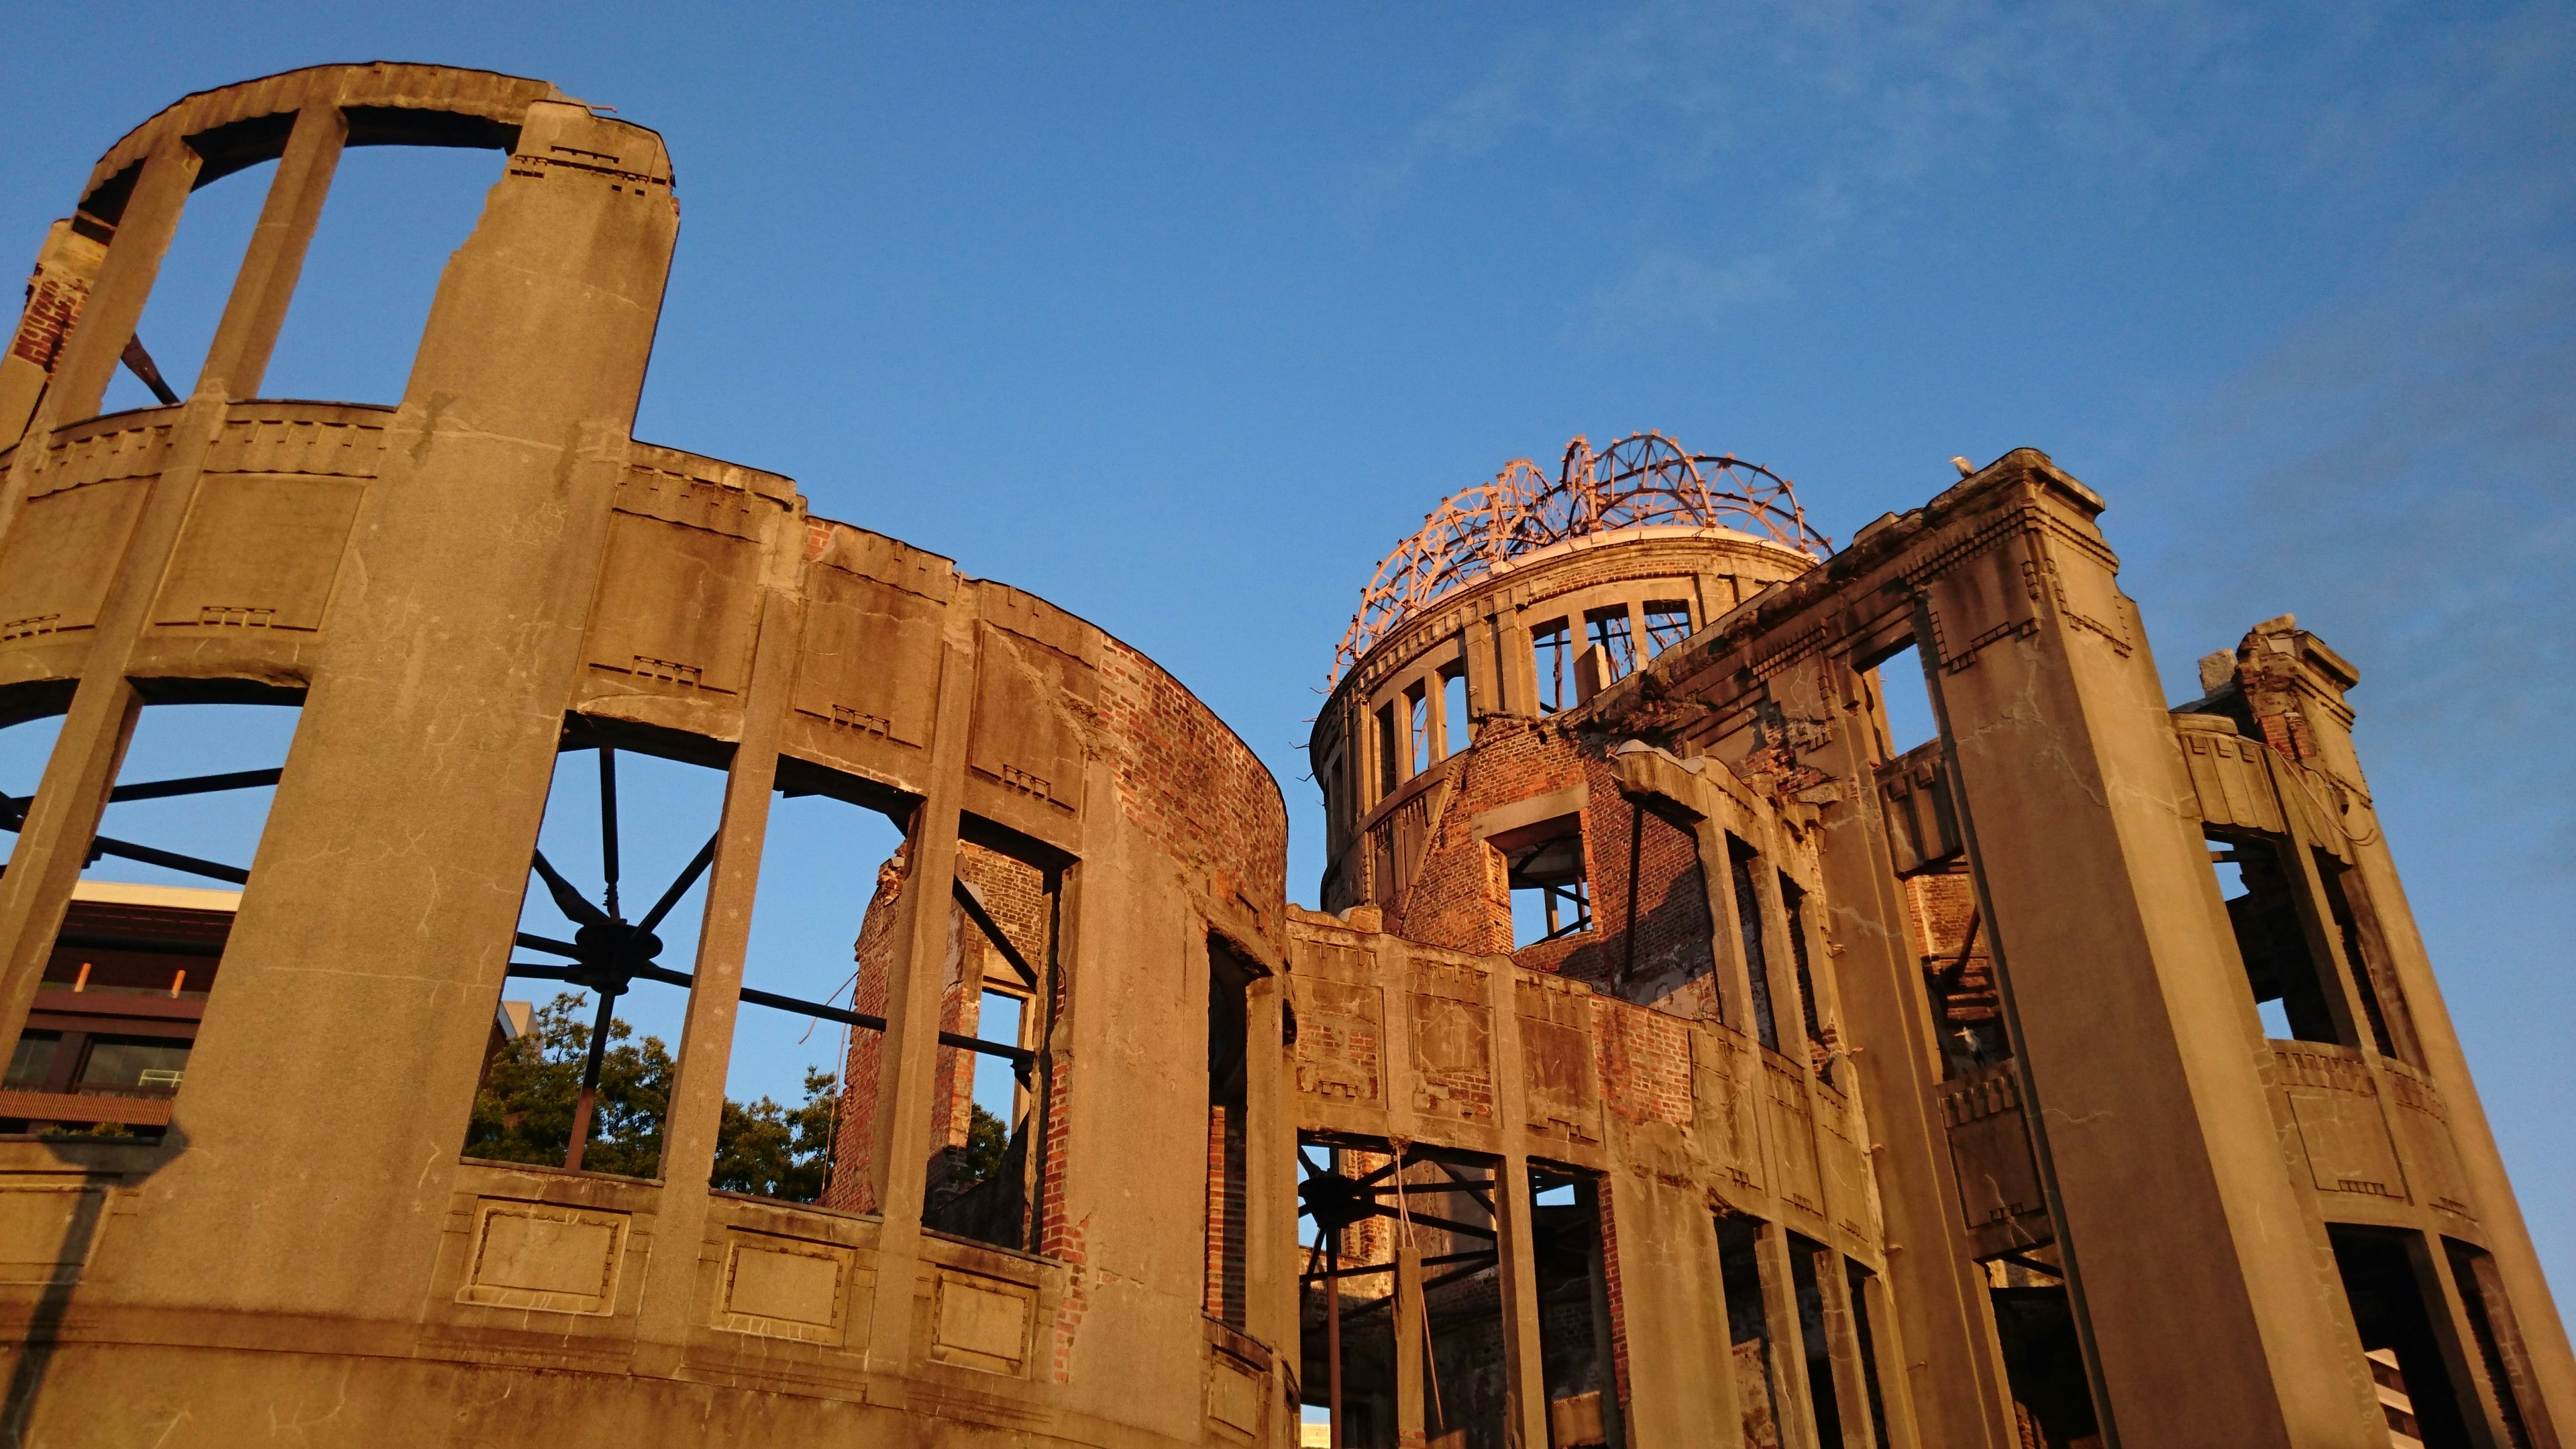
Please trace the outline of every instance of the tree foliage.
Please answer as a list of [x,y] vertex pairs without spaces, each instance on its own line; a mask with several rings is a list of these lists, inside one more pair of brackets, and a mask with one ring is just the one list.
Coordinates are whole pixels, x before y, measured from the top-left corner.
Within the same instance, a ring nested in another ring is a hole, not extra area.
[[[563,992],[534,1013],[529,1030],[505,1045],[493,1060],[476,1098],[467,1136],[466,1156],[560,1166],[566,1154],[591,1034],[589,1000]],[[728,1099],[723,1104],[711,1187],[792,1201],[813,1202],[825,1186],[839,1092],[836,1074],[808,1070],[803,1103],[787,1108],[766,1097],[747,1105]],[[663,1041],[648,1035],[637,1044],[627,1023],[612,1022],[583,1165],[586,1170],[635,1177],[657,1176],[675,1065]]]

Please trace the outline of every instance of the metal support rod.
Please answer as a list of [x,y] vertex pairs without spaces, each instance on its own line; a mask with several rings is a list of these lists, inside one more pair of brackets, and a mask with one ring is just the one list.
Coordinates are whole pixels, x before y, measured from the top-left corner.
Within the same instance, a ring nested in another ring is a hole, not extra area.
[[1344,1449],[1343,1378],[1340,1289],[1337,1279],[1340,1268],[1339,1229],[1328,1232],[1328,1277],[1323,1286],[1325,1302],[1328,1369],[1328,1405],[1329,1439],[1331,1449]]
[[109,803],[115,803],[276,785],[282,777],[282,767],[258,770],[223,773],[117,786],[109,794]]
[[597,1088],[602,1073],[606,1044],[612,1019],[614,993],[601,991],[598,1011],[589,1042],[582,1087],[576,1104],[565,1164],[568,1171],[582,1171],[586,1142],[595,1107]]
[[612,919],[620,917],[618,892],[620,871],[615,750],[603,745],[598,751],[599,788],[602,817],[602,844],[604,891],[604,908]]
[[[747,987],[741,990],[739,1000],[867,1030],[884,1031],[887,1026],[886,1018]],[[1011,1060],[1016,1074],[1024,1079],[1037,1054],[1036,1050],[954,1033],[940,1032],[940,1045]],[[523,978],[561,980],[587,985],[584,966],[511,961],[506,974]],[[619,967],[621,976],[689,988],[693,985],[692,975],[655,966]],[[522,934],[517,938],[521,945],[568,956],[575,954],[568,945]]]
[[953,893],[955,900],[1033,992],[1039,987],[1039,979],[1036,971],[1008,938],[962,878],[953,881]]

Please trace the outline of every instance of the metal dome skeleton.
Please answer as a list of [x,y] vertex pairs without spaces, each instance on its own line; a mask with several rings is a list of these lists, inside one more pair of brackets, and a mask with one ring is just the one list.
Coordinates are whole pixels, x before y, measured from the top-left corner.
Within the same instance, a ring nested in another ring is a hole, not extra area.
[[1809,526],[1788,479],[1731,455],[1691,454],[1657,431],[1629,435],[1596,452],[1582,435],[1570,440],[1553,479],[1528,459],[1513,459],[1493,478],[1448,497],[1380,563],[1338,648],[1330,683],[1335,683],[1373,644],[1422,607],[1518,558],[1558,542],[1620,528],[1650,525],[1706,527],[1739,526],[1817,559],[1831,550],[1831,539]]

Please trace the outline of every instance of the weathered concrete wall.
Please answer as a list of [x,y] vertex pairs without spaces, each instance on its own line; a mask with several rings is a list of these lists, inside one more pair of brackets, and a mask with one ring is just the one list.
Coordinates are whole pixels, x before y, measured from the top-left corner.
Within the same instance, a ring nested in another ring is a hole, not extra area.
[[[0,1315],[15,1342],[6,1422],[36,1442],[236,1443],[248,1424],[293,1425],[305,1443],[622,1442],[786,1436],[840,1442],[1286,1443],[1296,1418],[1283,1345],[1284,1252],[1246,1258],[1248,1321],[1231,1329],[1204,1315],[1209,935],[1269,973],[1284,952],[1284,808],[1253,754],[1164,672],[1084,621],[888,539],[809,516],[789,481],[629,438],[677,220],[658,138],[521,80],[417,67],[325,67],[190,98],[110,152],[69,236],[57,229],[26,346],[0,389],[24,429],[0,497],[0,592],[21,627],[0,643],[0,697],[10,718],[64,712],[59,743],[0,888],[0,1004],[23,1020],[135,717],[147,698],[300,700],[304,710],[189,1068],[161,1140],[0,1139]],[[726,781],[657,1180],[472,1161],[459,1156],[558,751],[573,736],[715,765]],[[884,1027],[854,1122],[874,1133],[828,1210],[707,1190],[770,798],[777,787],[828,794],[897,818],[908,836],[867,982]],[[272,404],[249,399],[339,145],[426,139],[495,146],[496,185],[445,276],[400,406]],[[977,885],[1042,978],[1032,992],[1033,1222],[1024,1250],[943,1234],[923,1221],[928,1148],[958,1116],[961,1052],[936,1040],[962,1002],[943,980],[954,877]],[[181,407],[90,420],[189,184],[264,158],[286,155],[208,371]],[[1250,1230],[1287,1241],[1284,1181],[1268,1172],[1241,1184]],[[1245,1109],[1247,1151],[1285,1158],[1276,1091],[1264,1086]],[[1255,981],[1255,1020],[1277,1041],[1276,989]]]

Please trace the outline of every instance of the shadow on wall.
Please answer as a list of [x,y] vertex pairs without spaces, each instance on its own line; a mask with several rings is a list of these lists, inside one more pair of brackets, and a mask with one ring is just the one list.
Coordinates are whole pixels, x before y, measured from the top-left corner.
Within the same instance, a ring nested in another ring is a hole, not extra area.
[[[99,1238],[109,1191],[139,1186],[157,1171],[102,1173],[88,1158],[94,1153],[65,1144],[45,1143],[65,1177],[78,1180],[13,1191],[12,1196],[56,1195],[70,1199],[62,1213],[59,1243],[50,1258],[4,1265],[15,1274],[41,1273],[43,1287],[28,1320],[19,1353],[12,1369],[5,1402],[0,1402],[0,1443],[25,1444],[27,1426],[43,1389],[79,1281]],[[165,1165],[187,1149],[187,1135],[174,1118],[154,1155]],[[46,1209],[25,1205],[12,1213],[21,1232],[46,1229]]]

